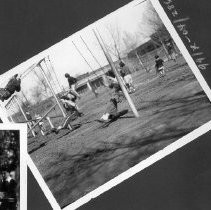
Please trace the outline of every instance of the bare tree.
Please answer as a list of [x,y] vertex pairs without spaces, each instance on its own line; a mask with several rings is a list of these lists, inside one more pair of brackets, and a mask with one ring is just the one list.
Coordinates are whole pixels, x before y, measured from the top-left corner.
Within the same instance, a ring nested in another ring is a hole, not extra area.
[[[40,88],[37,88],[41,91],[43,92],[41,94],[45,96],[50,96],[50,89],[48,84],[45,79],[40,72],[35,70],[34,73],[37,79],[37,86]],[[50,82],[51,81],[53,80],[51,73],[48,70],[47,72],[45,72]]]
[[109,52],[118,59],[121,60],[121,57],[123,57],[123,49],[122,36],[122,32],[117,23],[112,23],[114,24],[108,23],[110,24],[106,24],[105,26],[110,35],[111,41],[108,45],[107,43],[106,46]]
[[[35,71],[39,69],[36,69],[33,71],[34,77],[33,77],[36,81],[36,85],[28,91],[27,97],[30,97],[28,98],[33,99],[33,103],[38,103],[44,99],[45,99],[51,96],[51,92],[49,87],[45,79],[42,75],[40,71]],[[52,78],[51,74],[47,70],[46,74],[50,81]],[[30,101],[32,101],[31,99]]]
[[[165,39],[170,38],[170,35],[168,31],[164,25],[158,14],[155,10],[151,3],[152,2],[147,2],[147,7],[146,11],[143,16],[144,22],[140,23],[140,32],[142,35],[143,36],[150,37],[151,39],[151,40],[155,46],[155,47],[158,46],[162,45],[163,48],[167,57],[168,57],[168,52],[165,45]],[[144,27],[148,29],[148,33],[144,33]]]
[[137,48],[139,44],[138,36],[137,32],[136,34],[132,34],[128,32],[124,31],[122,41],[123,39],[123,41],[125,48],[125,53],[127,53]]
[[128,32],[125,31],[124,33],[123,40],[125,47],[125,53],[130,53],[128,52],[134,51],[134,53],[143,69],[145,69],[145,71],[147,71],[146,67],[145,67],[141,58],[138,54],[137,50],[137,46],[138,47],[140,43],[139,39],[139,35],[138,33],[132,34]]
[[41,87],[40,86],[36,86],[31,90],[32,94],[33,95],[31,95],[33,99],[36,104],[40,102],[43,98],[43,96],[42,91],[43,91]]

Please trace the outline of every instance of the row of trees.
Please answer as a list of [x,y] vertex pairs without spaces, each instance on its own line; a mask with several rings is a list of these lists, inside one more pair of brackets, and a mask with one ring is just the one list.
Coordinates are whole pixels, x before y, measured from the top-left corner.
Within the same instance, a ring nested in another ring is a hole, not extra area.
[[[170,35],[159,16],[152,5],[150,1],[144,3],[146,3],[146,9],[144,13],[142,18],[143,22],[138,23],[138,30],[134,33],[133,34],[127,31],[123,31],[118,25],[117,23],[109,23],[105,25],[105,26],[107,30],[110,35],[110,40],[111,40],[107,45],[107,47],[109,51],[115,58],[120,60],[120,59],[124,57],[131,51],[136,49],[141,43],[140,39],[144,40],[149,39],[156,45],[158,46],[162,45],[162,46],[167,54],[168,53],[165,44],[165,39],[170,38]],[[140,6],[142,5],[137,5]]]
[[[109,52],[112,55],[118,60],[120,60],[126,56],[131,51],[135,50],[143,42],[147,39],[151,39],[151,40],[155,46],[162,46],[167,56],[168,56],[168,52],[165,45],[165,39],[170,38],[169,32],[168,32],[156,11],[155,10],[150,1],[144,2],[146,10],[142,16],[142,22],[137,23],[138,27],[137,31],[134,33],[129,32],[129,30],[124,30],[119,26],[117,22],[112,21],[105,23],[105,27],[109,35],[110,39],[106,45]],[[30,90],[27,91],[31,93],[31,97],[35,103],[38,103],[44,99],[50,97],[50,92],[49,87],[44,78],[40,72],[35,70],[33,74],[37,81],[37,85]],[[50,62],[46,62],[47,71],[46,72],[47,76],[54,86],[56,82],[52,76],[56,72],[53,72],[53,68]],[[29,105],[30,103],[26,96],[29,93],[23,94],[23,101]],[[142,4],[136,6],[141,8]],[[79,76],[79,78],[83,78],[83,76]]]

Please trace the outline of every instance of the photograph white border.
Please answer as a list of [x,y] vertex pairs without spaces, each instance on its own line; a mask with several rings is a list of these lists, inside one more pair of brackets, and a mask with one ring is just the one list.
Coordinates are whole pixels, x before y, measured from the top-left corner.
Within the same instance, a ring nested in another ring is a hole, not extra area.
[[18,130],[19,132],[19,136],[20,154],[20,210],[26,210],[27,208],[27,125],[25,124],[19,124],[1,123],[0,126],[0,130],[9,130],[7,131]]
[[168,17],[163,8],[158,0],[150,0],[152,4],[162,21],[169,32],[172,38],[175,42],[180,51],[191,69],[193,72],[196,78],[209,99],[211,102],[211,90],[208,85],[194,61],[184,44],[180,37],[169,18]]
[[0,117],[3,123],[9,123],[9,120],[6,113],[7,113],[5,108],[1,106],[0,107]]
[[[148,158],[114,178],[76,201],[62,209],[65,210],[75,209],[90,201],[92,199],[98,196],[124,181],[149,166],[168,155],[192,141],[202,135],[211,130],[211,120],[203,125],[181,138],[163,149],[152,155]],[[208,85],[185,46],[170,20],[165,12],[163,8],[158,0],[150,0],[155,9],[175,42],[197,79],[210,101],[211,101],[211,91]],[[27,162],[30,169],[31,170],[53,209],[57,210],[61,209],[59,205],[51,192],[39,171],[33,162],[29,154],[27,152]],[[18,129],[22,128],[21,130],[25,130],[25,134],[22,136],[22,131],[21,132],[21,139],[23,138],[25,142],[27,133],[26,129],[26,125],[24,129],[22,124],[10,124],[2,127],[13,129],[16,127]],[[0,110],[0,114],[2,117],[2,121],[6,123],[8,122],[8,119],[5,120],[5,112],[3,116]],[[133,4],[136,5],[142,1],[138,0],[129,2],[129,4]],[[27,185],[23,185],[23,179],[21,182],[23,187]]]

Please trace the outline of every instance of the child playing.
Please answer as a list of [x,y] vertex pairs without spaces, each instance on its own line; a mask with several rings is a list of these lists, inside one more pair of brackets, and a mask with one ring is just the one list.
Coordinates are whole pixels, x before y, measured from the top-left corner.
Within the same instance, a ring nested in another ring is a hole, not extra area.
[[21,90],[21,80],[22,79],[18,78],[18,74],[15,74],[9,81],[6,86],[5,88],[0,88],[0,99],[3,103],[5,101],[3,100],[7,100],[16,92],[20,92]]
[[113,72],[111,70],[109,71],[108,71],[106,75],[107,75],[108,83],[109,81],[108,87],[110,88],[112,97],[115,97],[117,101],[117,102],[121,102],[124,97],[124,95],[122,91],[121,87],[118,82]]
[[103,115],[100,119],[101,120],[105,122],[111,120],[116,116],[118,111],[117,107],[117,103],[118,103],[116,99],[115,98],[111,98],[108,104],[104,114]]
[[132,74],[128,66],[126,65],[121,61],[119,64],[121,69],[120,72],[121,75],[124,80],[125,84],[126,84],[126,88],[127,88],[129,93],[131,93],[135,92],[135,88],[133,84]]
[[159,74],[160,78],[165,76],[165,69],[163,63],[164,65],[164,61],[160,58],[159,57],[157,54],[155,57],[155,62],[156,64],[155,65],[156,73]]
[[69,92],[66,94],[61,96],[60,98],[63,105],[69,116],[70,115],[74,112],[79,116],[81,116],[84,114],[80,112],[78,108],[78,105],[77,107],[75,100],[76,102],[77,97],[70,92]]

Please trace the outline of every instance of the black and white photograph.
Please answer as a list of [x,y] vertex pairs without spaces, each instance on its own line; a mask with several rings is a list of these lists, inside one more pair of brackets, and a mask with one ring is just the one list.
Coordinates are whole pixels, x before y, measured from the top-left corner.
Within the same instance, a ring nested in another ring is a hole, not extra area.
[[[157,10],[154,6],[157,1],[149,0],[139,1],[135,0],[91,24],[1,75],[0,98],[0,104],[10,123],[27,123],[27,149],[29,157],[29,165],[48,199],[54,209],[75,209],[133,175],[132,169],[138,172],[148,165],[147,160],[152,159],[158,152],[167,151],[169,147],[180,140],[181,145],[185,136],[190,134],[211,120],[211,93],[206,84],[199,80],[201,72],[195,67],[190,66],[189,58],[185,56],[181,47],[170,28],[166,26]],[[17,187],[13,189],[14,209],[18,207],[18,165],[18,159],[15,159],[15,168],[7,170],[2,168],[1,180],[12,180]],[[8,146],[1,155],[18,157],[18,153],[12,152]],[[6,193],[2,192],[1,205],[9,205],[3,203]],[[17,135],[13,132],[3,132],[2,135]],[[1,137],[5,140],[11,138]],[[195,138],[194,133],[190,138]]]
[[[27,196],[26,191],[26,154],[27,156],[26,149],[26,125],[24,130],[19,130],[23,128],[23,126],[17,125],[21,128],[17,130],[17,126],[11,125],[10,127],[15,128],[10,130],[8,127],[4,129],[5,126],[1,125],[0,136],[0,210],[15,210],[26,209],[26,200]],[[21,132],[25,132],[25,134],[21,134]],[[25,135],[25,138],[22,136]]]

